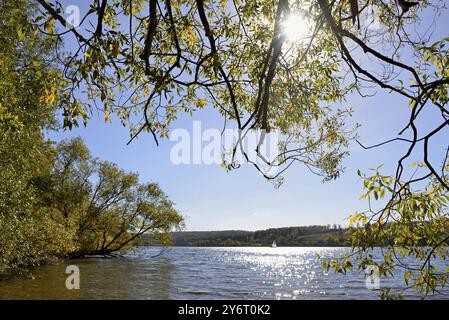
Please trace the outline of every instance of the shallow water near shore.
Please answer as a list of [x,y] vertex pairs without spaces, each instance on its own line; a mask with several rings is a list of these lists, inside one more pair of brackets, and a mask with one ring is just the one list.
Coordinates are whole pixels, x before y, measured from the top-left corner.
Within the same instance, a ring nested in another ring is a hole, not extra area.
[[[223,248],[185,247],[173,247],[156,257],[162,248],[152,247],[139,247],[122,258],[91,258],[72,260],[38,268],[33,271],[34,279],[19,279],[0,282],[0,299],[7,299],[299,299],[379,299],[379,292],[367,288],[365,275],[355,271],[344,275],[323,272],[320,256],[337,257],[346,248],[330,248],[280,247],[276,248],[258,247],[227,247]],[[67,265],[78,265],[80,272],[80,290],[70,290],[66,289],[66,269]],[[392,278],[381,278],[380,283],[381,288],[396,288],[403,285],[402,275]],[[428,296],[431,299],[447,299],[448,295]],[[441,261],[441,268],[449,263]],[[415,295],[411,295],[406,298],[420,298]]]

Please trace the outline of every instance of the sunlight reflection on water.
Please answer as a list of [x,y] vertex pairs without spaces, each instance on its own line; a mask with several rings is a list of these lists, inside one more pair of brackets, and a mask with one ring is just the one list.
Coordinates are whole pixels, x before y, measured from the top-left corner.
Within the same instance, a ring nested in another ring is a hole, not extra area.
[[[378,292],[367,289],[365,285],[365,275],[356,272],[344,276],[331,272],[327,274],[322,270],[320,257],[337,257],[346,248],[298,248],[288,247],[198,248],[178,247],[172,248],[159,257],[154,258],[161,248],[149,247],[142,247],[134,250],[125,257],[118,259],[86,259],[74,260],[40,268],[34,271],[35,280],[17,280],[0,282],[0,298],[71,299],[378,299]],[[69,264],[78,264],[81,274],[81,290],[66,290],[65,285],[65,266]],[[397,287],[402,284],[402,276],[395,279],[381,279],[381,287]]]

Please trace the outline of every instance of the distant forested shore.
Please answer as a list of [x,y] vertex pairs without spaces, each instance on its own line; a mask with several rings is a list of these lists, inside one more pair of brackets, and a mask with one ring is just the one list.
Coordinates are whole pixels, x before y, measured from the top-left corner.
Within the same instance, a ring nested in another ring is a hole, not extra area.
[[[278,246],[350,246],[350,241],[349,230],[338,225],[314,225],[312,226],[299,226],[279,228],[272,228],[264,230],[254,231],[229,230],[223,231],[192,231],[176,232],[172,233],[173,242],[172,246],[197,246],[201,247],[210,246],[270,246],[274,240]],[[144,236],[139,243],[142,245],[154,245],[158,243],[148,237]]]

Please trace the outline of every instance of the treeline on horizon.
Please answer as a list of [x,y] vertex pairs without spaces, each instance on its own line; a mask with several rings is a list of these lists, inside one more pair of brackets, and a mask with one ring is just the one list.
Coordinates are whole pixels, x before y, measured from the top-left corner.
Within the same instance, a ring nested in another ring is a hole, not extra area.
[[[399,236],[393,232],[389,238],[379,238],[376,234],[376,225],[371,225],[350,227],[344,228],[341,225],[323,225],[297,226],[277,228],[270,228],[265,230],[251,231],[235,230],[213,231],[180,231],[171,233],[172,239],[171,245],[176,246],[210,247],[239,246],[271,246],[274,240],[278,246],[317,247],[347,247],[352,245],[360,230],[372,235],[375,239],[371,242],[374,247],[384,247],[396,243]],[[150,235],[145,235],[138,241],[137,245],[149,245],[158,246],[163,244]],[[384,223],[383,230],[395,230],[401,225],[395,222]],[[412,224],[417,228],[425,228],[430,222],[416,222]],[[427,247],[427,238],[424,237],[416,244],[420,247]],[[449,247],[449,240],[445,240],[443,244]]]
[[[196,231],[172,232],[173,241],[172,246],[196,246],[200,247],[215,246],[271,246],[272,242],[276,241],[277,246],[350,246],[350,234],[349,229],[343,228],[339,225],[314,225],[310,226],[301,226],[278,228],[272,228],[264,230],[252,231],[231,230],[221,231]],[[156,245],[159,243],[153,240],[148,237],[144,237],[140,243],[142,245]]]

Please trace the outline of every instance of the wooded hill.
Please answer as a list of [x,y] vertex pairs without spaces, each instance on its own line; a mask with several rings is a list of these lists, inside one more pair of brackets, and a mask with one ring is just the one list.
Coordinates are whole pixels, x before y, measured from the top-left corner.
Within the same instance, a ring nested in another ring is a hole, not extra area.
[[[254,231],[229,230],[223,231],[199,231],[177,232],[172,233],[174,246],[270,246],[274,240],[278,246],[349,246],[348,231],[336,225],[332,226],[328,225],[326,226],[314,225],[312,226],[302,226],[279,228],[272,228],[264,230]],[[142,244],[156,244],[147,238],[142,240]]]

